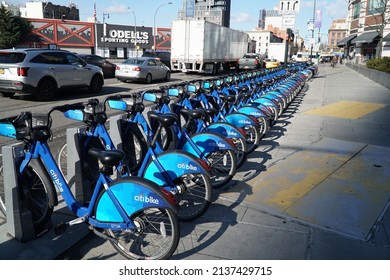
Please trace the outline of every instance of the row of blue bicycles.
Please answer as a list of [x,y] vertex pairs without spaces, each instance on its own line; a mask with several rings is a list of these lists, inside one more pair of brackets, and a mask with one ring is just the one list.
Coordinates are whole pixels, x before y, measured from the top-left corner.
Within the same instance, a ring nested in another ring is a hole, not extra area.
[[[169,259],[176,250],[180,237],[180,223],[197,219],[205,213],[211,204],[213,191],[227,185],[245,162],[248,155],[261,145],[261,141],[310,78],[318,72],[316,66],[301,64],[292,64],[287,66],[268,70],[249,71],[221,77],[203,80],[195,80],[144,91],[109,96],[103,100],[93,99],[80,103],[55,106],[48,113],[23,112],[17,116],[0,120],[0,135],[13,138],[24,144],[24,157],[17,171],[20,193],[26,208],[31,211],[34,225],[39,226],[48,222],[58,201],[57,191],[62,195],[64,202],[76,217],[72,221],[56,226],[54,230],[61,232],[68,226],[84,223],[97,235],[108,240],[120,254],[129,259]],[[57,157],[52,154],[48,143],[52,137],[51,125],[53,112],[61,112],[64,117],[82,122],[83,130],[79,133],[77,149],[81,164],[81,175],[90,191],[86,201],[78,201],[69,186],[69,174],[68,143],[61,147]],[[4,184],[0,184],[0,210],[6,214]],[[109,118],[107,113],[108,109],[122,111],[119,115]],[[116,140],[112,135],[119,135]]]

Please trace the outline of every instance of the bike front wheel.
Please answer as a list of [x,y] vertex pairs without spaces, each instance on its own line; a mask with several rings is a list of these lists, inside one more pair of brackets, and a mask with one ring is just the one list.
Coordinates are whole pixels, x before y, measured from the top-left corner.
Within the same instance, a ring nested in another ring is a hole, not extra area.
[[110,229],[106,229],[106,234],[110,237],[109,240],[115,249],[123,256],[128,259],[143,260],[141,259],[161,260],[170,258],[177,248],[180,236],[179,222],[176,214],[170,209],[152,208],[148,208],[137,213],[130,217],[137,227],[137,231],[133,232],[126,230],[117,231]]
[[206,156],[208,162],[211,168],[211,172],[212,174],[210,178],[211,179],[211,183],[214,188],[219,188],[227,184],[232,179],[236,172],[237,166],[237,159],[236,155],[234,151],[229,149],[227,150],[218,150],[211,153]]
[[[46,224],[46,223],[50,218],[52,214],[54,206],[55,194],[54,186],[48,176],[42,176],[47,173],[43,166],[36,160],[31,160],[28,166],[24,169],[22,174],[18,183],[20,192],[19,195],[24,207],[31,213],[34,226],[38,228]],[[0,166],[0,210],[6,217],[6,209],[5,196],[3,166]]]

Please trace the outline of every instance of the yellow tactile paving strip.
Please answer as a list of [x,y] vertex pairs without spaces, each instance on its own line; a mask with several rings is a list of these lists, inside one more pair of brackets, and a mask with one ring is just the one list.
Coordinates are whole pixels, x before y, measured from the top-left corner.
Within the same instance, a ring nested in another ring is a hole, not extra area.
[[[245,183],[240,183],[222,196],[234,199],[234,194],[246,192],[243,202],[276,213],[293,217],[311,224],[326,228],[361,239],[367,239],[374,225],[390,198],[390,162],[390,148],[375,146],[369,146],[365,144],[331,139],[324,139],[310,146],[307,150],[292,155],[268,169],[266,173],[260,174],[255,178]],[[251,186],[251,192],[248,192],[248,186]]]
[[376,111],[385,107],[387,105],[383,104],[371,103],[361,102],[345,101],[341,101],[332,104],[310,110],[304,112],[305,114],[326,116],[333,117],[352,119],[357,119],[361,118],[366,115]]

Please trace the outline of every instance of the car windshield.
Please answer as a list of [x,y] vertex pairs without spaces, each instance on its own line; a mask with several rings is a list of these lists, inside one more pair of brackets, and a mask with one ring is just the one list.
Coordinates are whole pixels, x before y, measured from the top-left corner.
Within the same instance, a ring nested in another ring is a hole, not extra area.
[[145,61],[140,59],[134,58],[130,58],[132,59],[128,59],[123,62],[123,64],[127,64],[140,65]]
[[0,63],[6,64],[7,63],[18,63],[23,62],[24,59],[26,55],[25,53],[6,52],[0,52]]

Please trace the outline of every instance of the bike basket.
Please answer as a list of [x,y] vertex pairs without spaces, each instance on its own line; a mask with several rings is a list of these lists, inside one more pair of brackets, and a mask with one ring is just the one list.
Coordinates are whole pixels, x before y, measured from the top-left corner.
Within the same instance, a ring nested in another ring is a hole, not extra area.
[[14,119],[12,123],[16,131],[15,138],[19,140],[29,139],[39,141],[46,141],[50,138],[51,134],[50,130],[51,124],[51,118],[46,114],[42,114],[36,113],[32,114],[31,112],[24,112]]
[[0,135],[3,136],[11,138],[16,138],[16,130],[12,122],[16,117],[12,117],[8,118],[2,119],[0,121]]
[[168,90],[168,96],[178,97],[179,95],[179,89],[177,88],[171,88],[169,89]]
[[71,119],[79,121],[84,121],[84,114],[83,110],[68,110],[63,113],[65,117]]
[[107,102],[108,106],[112,109],[124,111],[128,111],[131,107],[133,103],[133,99],[125,100],[121,99],[123,100],[108,100]]
[[31,132],[30,136],[32,140],[41,141],[46,141],[51,138],[51,133],[50,129],[51,125],[51,118],[46,114],[40,114],[34,113],[32,114],[31,125]]

